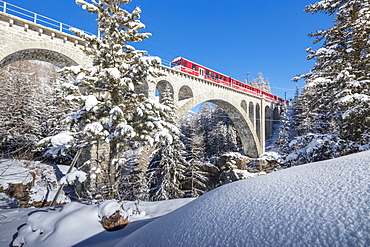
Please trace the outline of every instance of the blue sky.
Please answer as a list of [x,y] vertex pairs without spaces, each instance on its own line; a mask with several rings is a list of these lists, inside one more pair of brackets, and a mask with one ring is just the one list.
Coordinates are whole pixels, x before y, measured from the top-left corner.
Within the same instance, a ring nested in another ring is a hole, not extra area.
[[[152,33],[152,37],[134,46],[139,49],[145,49],[152,55],[156,55],[169,62],[179,55],[242,81],[246,78],[246,74],[250,73],[249,80],[256,78],[258,73],[262,72],[265,78],[269,79],[274,94],[284,98],[286,93],[288,99],[293,96],[296,83],[291,81],[294,75],[307,73],[313,67],[313,61],[307,61],[305,49],[312,46],[317,47],[312,44],[313,38],[308,37],[309,33],[332,26],[332,19],[326,15],[318,14],[312,15],[303,11],[306,5],[317,2],[313,0],[190,0],[184,1],[176,0],[134,0],[124,8],[132,10],[137,6],[141,6],[142,12],[141,21],[148,27],[143,31]],[[7,2],[30,10],[84,30],[96,33],[95,17],[81,9],[73,0],[7,0]],[[302,88],[303,82],[300,82],[298,87]]]

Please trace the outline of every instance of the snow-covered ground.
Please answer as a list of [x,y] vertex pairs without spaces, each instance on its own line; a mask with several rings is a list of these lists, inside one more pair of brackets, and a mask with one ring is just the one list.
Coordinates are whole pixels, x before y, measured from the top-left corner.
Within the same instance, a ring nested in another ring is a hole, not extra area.
[[[43,247],[56,246],[61,247],[66,246],[100,246],[113,246],[122,239],[138,229],[159,217],[164,215],[176,209],[193,200],[192,198],[180,199],[156,202],[140,202],[138,208],[140,212],[130,217],[130,222],[124,229],[113,232],[106,232],[99,222],[99,205],[86,205],[74,202],[68,204],[60,207],[35,209],[36,208],[20,209],[0,209],[0,247],[7,247],[13,241],[13,237],[18,236],[13,243],[16,247],[19,243],[25,242],[25,246],[32,246]],[[123,204],[124,208],[130,213],[137,208],[134,202],[128,202]],[[19,235],[17,235],[17,230],[20,226]]]
[[[36,220],[30,217],[27,225],[20,228],[20,236],[29,237],[29,242],[25,246],[148,246],[370,246],[370,151],[359,153],[339,158],[295,167],[222,186],[190,202],[186,199],[141,203],[140,210],[147,213],[132,217],[131,223],[124,229],[114,232],[105,232],[98,222],[96,205],[83,205],[75,203],[39,214]],[[8,246],[18,227],[25,223],[25,217],[32,209],[0,210],[0,232],[1,246]],[[131,201],[124,208],[135,208]]]

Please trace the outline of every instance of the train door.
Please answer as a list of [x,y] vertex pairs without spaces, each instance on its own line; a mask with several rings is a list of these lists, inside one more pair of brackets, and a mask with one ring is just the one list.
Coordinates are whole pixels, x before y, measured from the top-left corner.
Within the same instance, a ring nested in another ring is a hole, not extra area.
[[203,68],[199,68],[199,76],[203,78],[204,78],[204,69]]

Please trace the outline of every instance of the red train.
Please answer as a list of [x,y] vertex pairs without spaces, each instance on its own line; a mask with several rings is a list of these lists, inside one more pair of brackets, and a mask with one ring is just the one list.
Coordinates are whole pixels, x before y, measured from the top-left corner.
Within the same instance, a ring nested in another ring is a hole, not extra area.
[[256,96],[265,98],[265,99],[273,101],[277,103],[285,103],[286,101],[276,96],[241,82],[230,77],[225,75],[193,62],[181,57],[177,57],[179,58],[174,59],[171,64],[171,68],[173,68],[192,75],[205,79],[227,86],[231,87],[238,90],[243,91]]

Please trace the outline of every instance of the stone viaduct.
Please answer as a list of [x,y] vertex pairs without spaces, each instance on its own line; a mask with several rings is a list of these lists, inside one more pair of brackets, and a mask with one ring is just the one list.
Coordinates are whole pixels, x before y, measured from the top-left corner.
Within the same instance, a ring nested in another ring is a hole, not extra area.
[[[168,85],[173,93],[175,103],[178,107],[177,113],[180,119],[191,109],[201,103],[206,102],[210,102],[223,108],[232,120],[242,141],[244,153],[251,157],[257,157],[264,152],[266,137],[270,136],[272,132],[272,125],[274,121],[278,121],[281,110],[281,105],[270,100],[233,89],[165,66],[161,66],[160,69],[164,76],[159,77],[156,84],[145,85],[140,90],[146,94],[148,98],[156,98],[156,91],[161,92],[164,86]],[[39,60],[49,62],[60,67],[75,65],[90,66],[92,61],[82,51],[84,44],[83,40],[77,37],[67,33],[16,16],[8,14],[3,11],[0,14],[0,67],[5,66],[13,62],[21,60]]]

